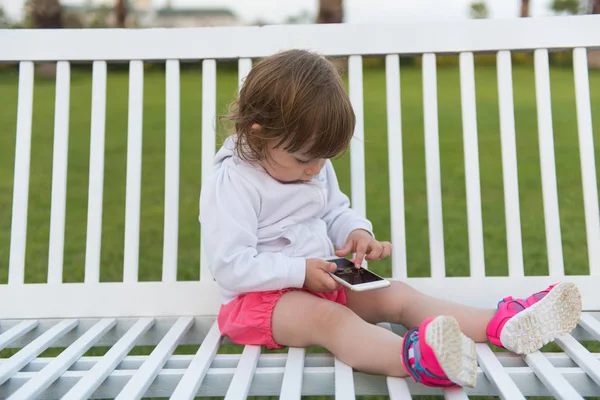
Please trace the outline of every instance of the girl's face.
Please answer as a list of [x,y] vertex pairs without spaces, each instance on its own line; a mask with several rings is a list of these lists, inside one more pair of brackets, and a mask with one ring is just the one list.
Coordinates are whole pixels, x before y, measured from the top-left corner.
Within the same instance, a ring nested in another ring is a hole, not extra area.
[[269,175],[281,183],[298,183],[310,181],[314,175],[318,175],[325,164],[326,159],[307,159],[306,156],[300,153],[290,153],[281,148],[275,148],[274,143],[269,145],[268,150],[269,154],[269,158],[260,163]]

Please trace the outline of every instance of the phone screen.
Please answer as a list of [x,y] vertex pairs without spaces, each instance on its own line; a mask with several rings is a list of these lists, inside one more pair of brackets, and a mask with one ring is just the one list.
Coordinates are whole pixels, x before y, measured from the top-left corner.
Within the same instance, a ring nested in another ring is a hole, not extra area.
[[356,285],[366,283],[380,281],[384,279],[374,274],[368,270],[364,268],[356,268],[354,264],[350,260],[343,258],[339,259],[332,260],[337,266],[336,270],[333,274],[347,282],[352,285]]

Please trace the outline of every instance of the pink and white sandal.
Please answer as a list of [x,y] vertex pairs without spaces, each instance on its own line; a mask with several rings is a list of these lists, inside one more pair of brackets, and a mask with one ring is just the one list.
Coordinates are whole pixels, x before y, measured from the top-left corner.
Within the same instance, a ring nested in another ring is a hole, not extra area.
[[477,356],[474,342],[462,334],[457,320],[450,316],[439,316],[425,321],[417,328],[411,329],[404,337],[403,364],[405,369],[415,381],[427,386],[440,387],[462,386],[475,387],[477,372]]
[[575,328],[580,318],[582,307],[581,295],[577,287],[572,283],[559,283],[550,286],[545,290],[532,294],[526,299],[515,299],[511,297],[507,297],[500,301],[495,315],[486,328],[489,341],[493,344],[518,354],[527,354],[538,350],[546,344],[561,336],[568,334]]

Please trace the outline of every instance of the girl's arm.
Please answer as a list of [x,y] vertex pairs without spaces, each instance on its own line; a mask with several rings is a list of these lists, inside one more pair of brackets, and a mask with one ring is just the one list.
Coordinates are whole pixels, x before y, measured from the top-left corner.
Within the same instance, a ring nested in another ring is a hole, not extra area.
[[325,167],[326,177],[329,191],[328,204],[323,219],[327,224],[328,228],[328,234],[332,241],[335,247],[339,249],[343,247],[350,233],[357,229],[362,229],[368,231],[373,237],[372,226],[370,221],[359,216],[355,211],[350,208],[350,202],[348,197],[340,190],[336,174],[331,161],[327,160]]
[[202,190],[200,208],[200,219],[203,238],[210,270],[218,284],[225,289],[241,293],[257,291],[277,290],[290,287],[302,287],[305,281],[306,263],[305,258],[285,256],[281,253],[257,252],[257,239],[258,217],[260,209],[260,200],[256,189],[233,167],[225,167],[211,177]]

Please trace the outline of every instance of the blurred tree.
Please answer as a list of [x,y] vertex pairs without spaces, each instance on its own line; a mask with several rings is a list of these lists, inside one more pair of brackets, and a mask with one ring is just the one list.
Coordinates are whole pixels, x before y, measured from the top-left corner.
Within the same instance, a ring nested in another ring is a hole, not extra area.
[[313,16],[306,10],[302,10],[301,12],[295,15],[291,15],[286,18],[285,21],[286,24],[309,24],[313,22],[314,20],[314,16]]
[[344,13],[343,12],[343,0],[319,0],[319,8],[317,18],[317,23],[339,23],[343,22]]
[[125,28],[126,26],[127,12],[127,7],[126,0],[116,0],[115,6],[115,10],[116,18],[115,17],[117,27],[120,28]]
[[525,17],[529,17],[529,14],[530,0],[521,0],[521,12],[520,17],[524,18]]
[[63,27],[62,15],[63,11],[59,0],[30,0],[30,8],[33,27],[40,29],[55,29]]
[[7,28],[11,26],[10,20],[8,18],[2,6],[0,6],[0,29],[3,28]]
[[477,1],[479,2],[475,2],[471,3],[470,8],[470,12],[471,18],[476,19],[483,19],[488,18],[488,11],[486,3],[483,1]]
[[578,14],[584,11],[584,6],[580,0],[554,0],[551,4],[551,8],[556,12],[560,14]]

